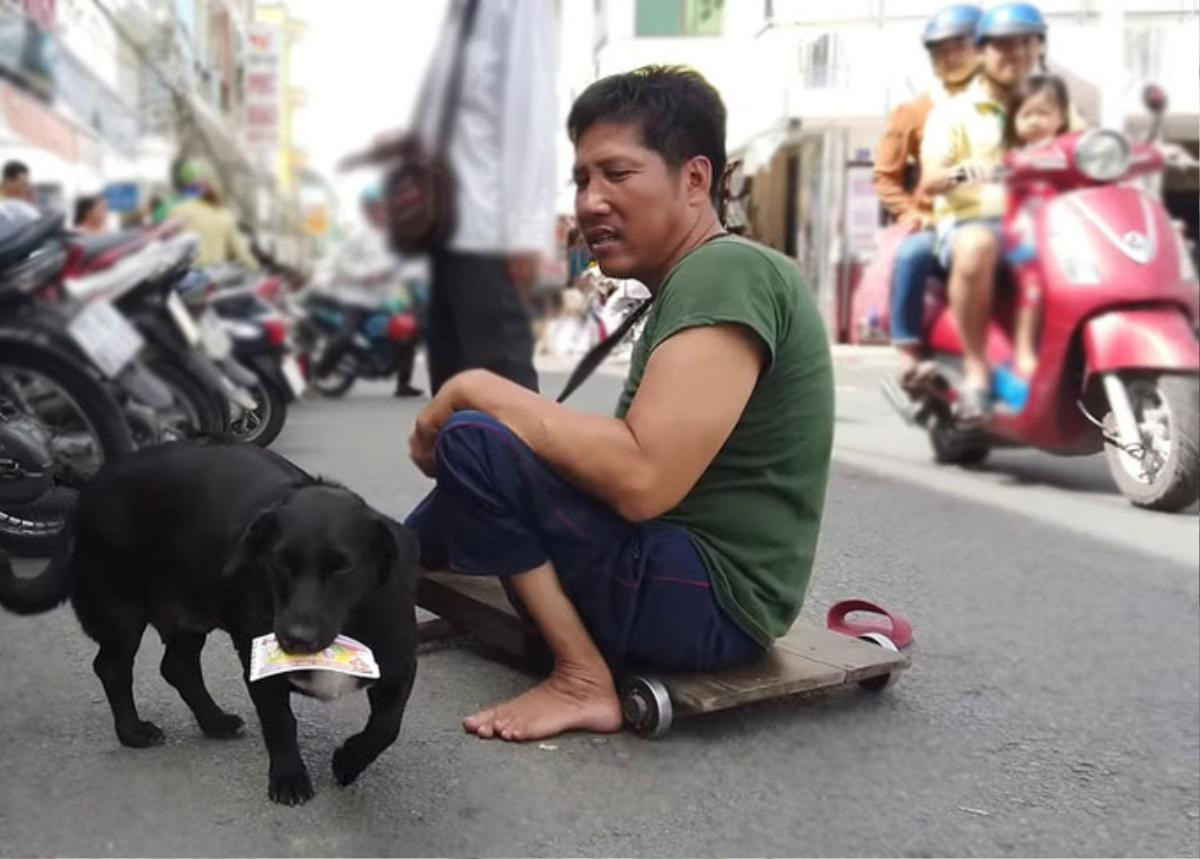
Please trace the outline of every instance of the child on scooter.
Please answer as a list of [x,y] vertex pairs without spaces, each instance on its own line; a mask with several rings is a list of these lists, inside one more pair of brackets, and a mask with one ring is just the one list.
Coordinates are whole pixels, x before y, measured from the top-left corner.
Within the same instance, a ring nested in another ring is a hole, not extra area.
[[[1041,202],[1037,194],[1029,194],[1005,238],[1006,259],[1011,265],[1020,287],[1017,312],[1014,325],[1014,372],[1026,385],[1036,369],[1037,357],[1037,335],[1040,322],[1042,297],[1037,265],[1034,226],[1034,212]],[[1009,151],[1039,146],[1070,129],[1071,111],[1067,87],[1060,77],[1048,74],[1037,74],[1030,77],[1014,92],[1006,113],[1003,141],[1004,148]]]

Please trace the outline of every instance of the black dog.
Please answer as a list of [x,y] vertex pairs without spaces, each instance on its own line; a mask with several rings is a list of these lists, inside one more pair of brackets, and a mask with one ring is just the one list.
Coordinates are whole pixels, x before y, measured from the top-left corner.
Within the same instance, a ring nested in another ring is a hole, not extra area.
[[228,739],[240,734],[243,720],[220,709],[204,686],[199,658],[207,633],[216,627],[228,631],[239,654],[269,754],[269,797],[276,802],[299,805],[314,794],[298,745],[290,698],[298,672],[248,681],[252,639],[273,631],[284,650],[301,653],[318,652],[342,632],[373,649],[382,676],[368,691],[372,711],[364,731],[349,738],[332,756],[337,782],[347,786],[397,737],[416,671],[414,595],[418,556],[416,538],[403,526],[375,512],[349,490],[314,479],[278,455],[250,445],[176,443],[148,449],[105,467],[81,494],[72,541],[39,577],[18,579],[7,564],[0,563],[0,605],[23,615],[48,611],[69,597],[85,632],[101,645],[93,666],[106,691],[121,743],[138,748],[162,743],[160,728],[139,718],[132,696],[132,665],[147,622],[155,626],[166,645],[160,671],[191,709],[205,735]]

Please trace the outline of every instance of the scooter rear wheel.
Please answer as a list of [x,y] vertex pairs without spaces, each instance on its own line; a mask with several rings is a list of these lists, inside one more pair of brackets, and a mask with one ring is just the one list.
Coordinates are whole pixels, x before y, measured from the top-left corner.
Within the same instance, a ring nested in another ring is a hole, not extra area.
[[959,428],[950,416],[943,413],[934,417],[929,427],[929,436],[935,461],[940,464],[949,464],[965,466],[981,464],[987,457],[991,449],[985,434],[981,430]]

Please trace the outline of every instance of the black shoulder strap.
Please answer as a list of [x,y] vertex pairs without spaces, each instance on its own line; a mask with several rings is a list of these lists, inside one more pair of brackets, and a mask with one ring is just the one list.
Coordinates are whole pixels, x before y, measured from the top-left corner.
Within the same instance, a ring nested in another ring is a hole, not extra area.
[[471,33],[478,8],[479,0],[467,0],[457,42],[455,54],[442,112],[434,145],[437,152],[443,152],[448,144],[461,95],[463,74],[465,63],[465,46]]
[[[636,308],[613,333],[587,352],[572,371],[562,391],[556,399],[558,403],[564,402],[596,369],[640,319],[646,314],[658,293],[652,293],[651,297]],[[726,231],[722,231],[704,240],[703,244],[729,235]]]
[[[465,45],[473,29],[479,0],[465,0],[457,33],[451,68],[443,98],[442,107],[433,143],[436,151],[443,151],[450,135],[461,92],[464,61]],[[410,128],[416,129],[430,108],[438,63],[436,54],[430,64],[418,98]],[[454,17],[453,6],[444,26],[449,27]]]
[[557,403],[562,403],[587,379],[645,314],[649,309],[654,299],[652,296],[634,309],[615,331],[587,352],[571,373],[562,391],[556,399]]

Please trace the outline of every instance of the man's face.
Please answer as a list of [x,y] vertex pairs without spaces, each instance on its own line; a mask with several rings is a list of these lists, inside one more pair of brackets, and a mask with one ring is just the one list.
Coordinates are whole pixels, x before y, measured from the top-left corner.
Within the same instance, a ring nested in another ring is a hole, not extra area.
[[29,172],[19,174],[15,177],[4,182],[5,189],[8,194],[14,197],[30,201],[32,202],[35,196]]
[[934,43],[929,49],[931,60],[935,74],[944,83],[952,85],[962,83],[974,73],[979,64],[979,55],[971,36],[962,36]]
[[708,190],[697,187],[695,161],[708,161],[699,158],[673,170],[659,154],[643,145],[639,126],[630,123],[600,122],[588,129],[577,142],[573,174],[576,187],[576,213],[580,229],[602,272],[610,277],[637,278],[651,283],[664,273],[679,246],[698,217]]
[[1033,71],[1040,53],[1041,41],[1036,36],[1027,35],[992,38],[983,45],[983,68],[988,77],[997,84],[1010,89],[1020,85]]

